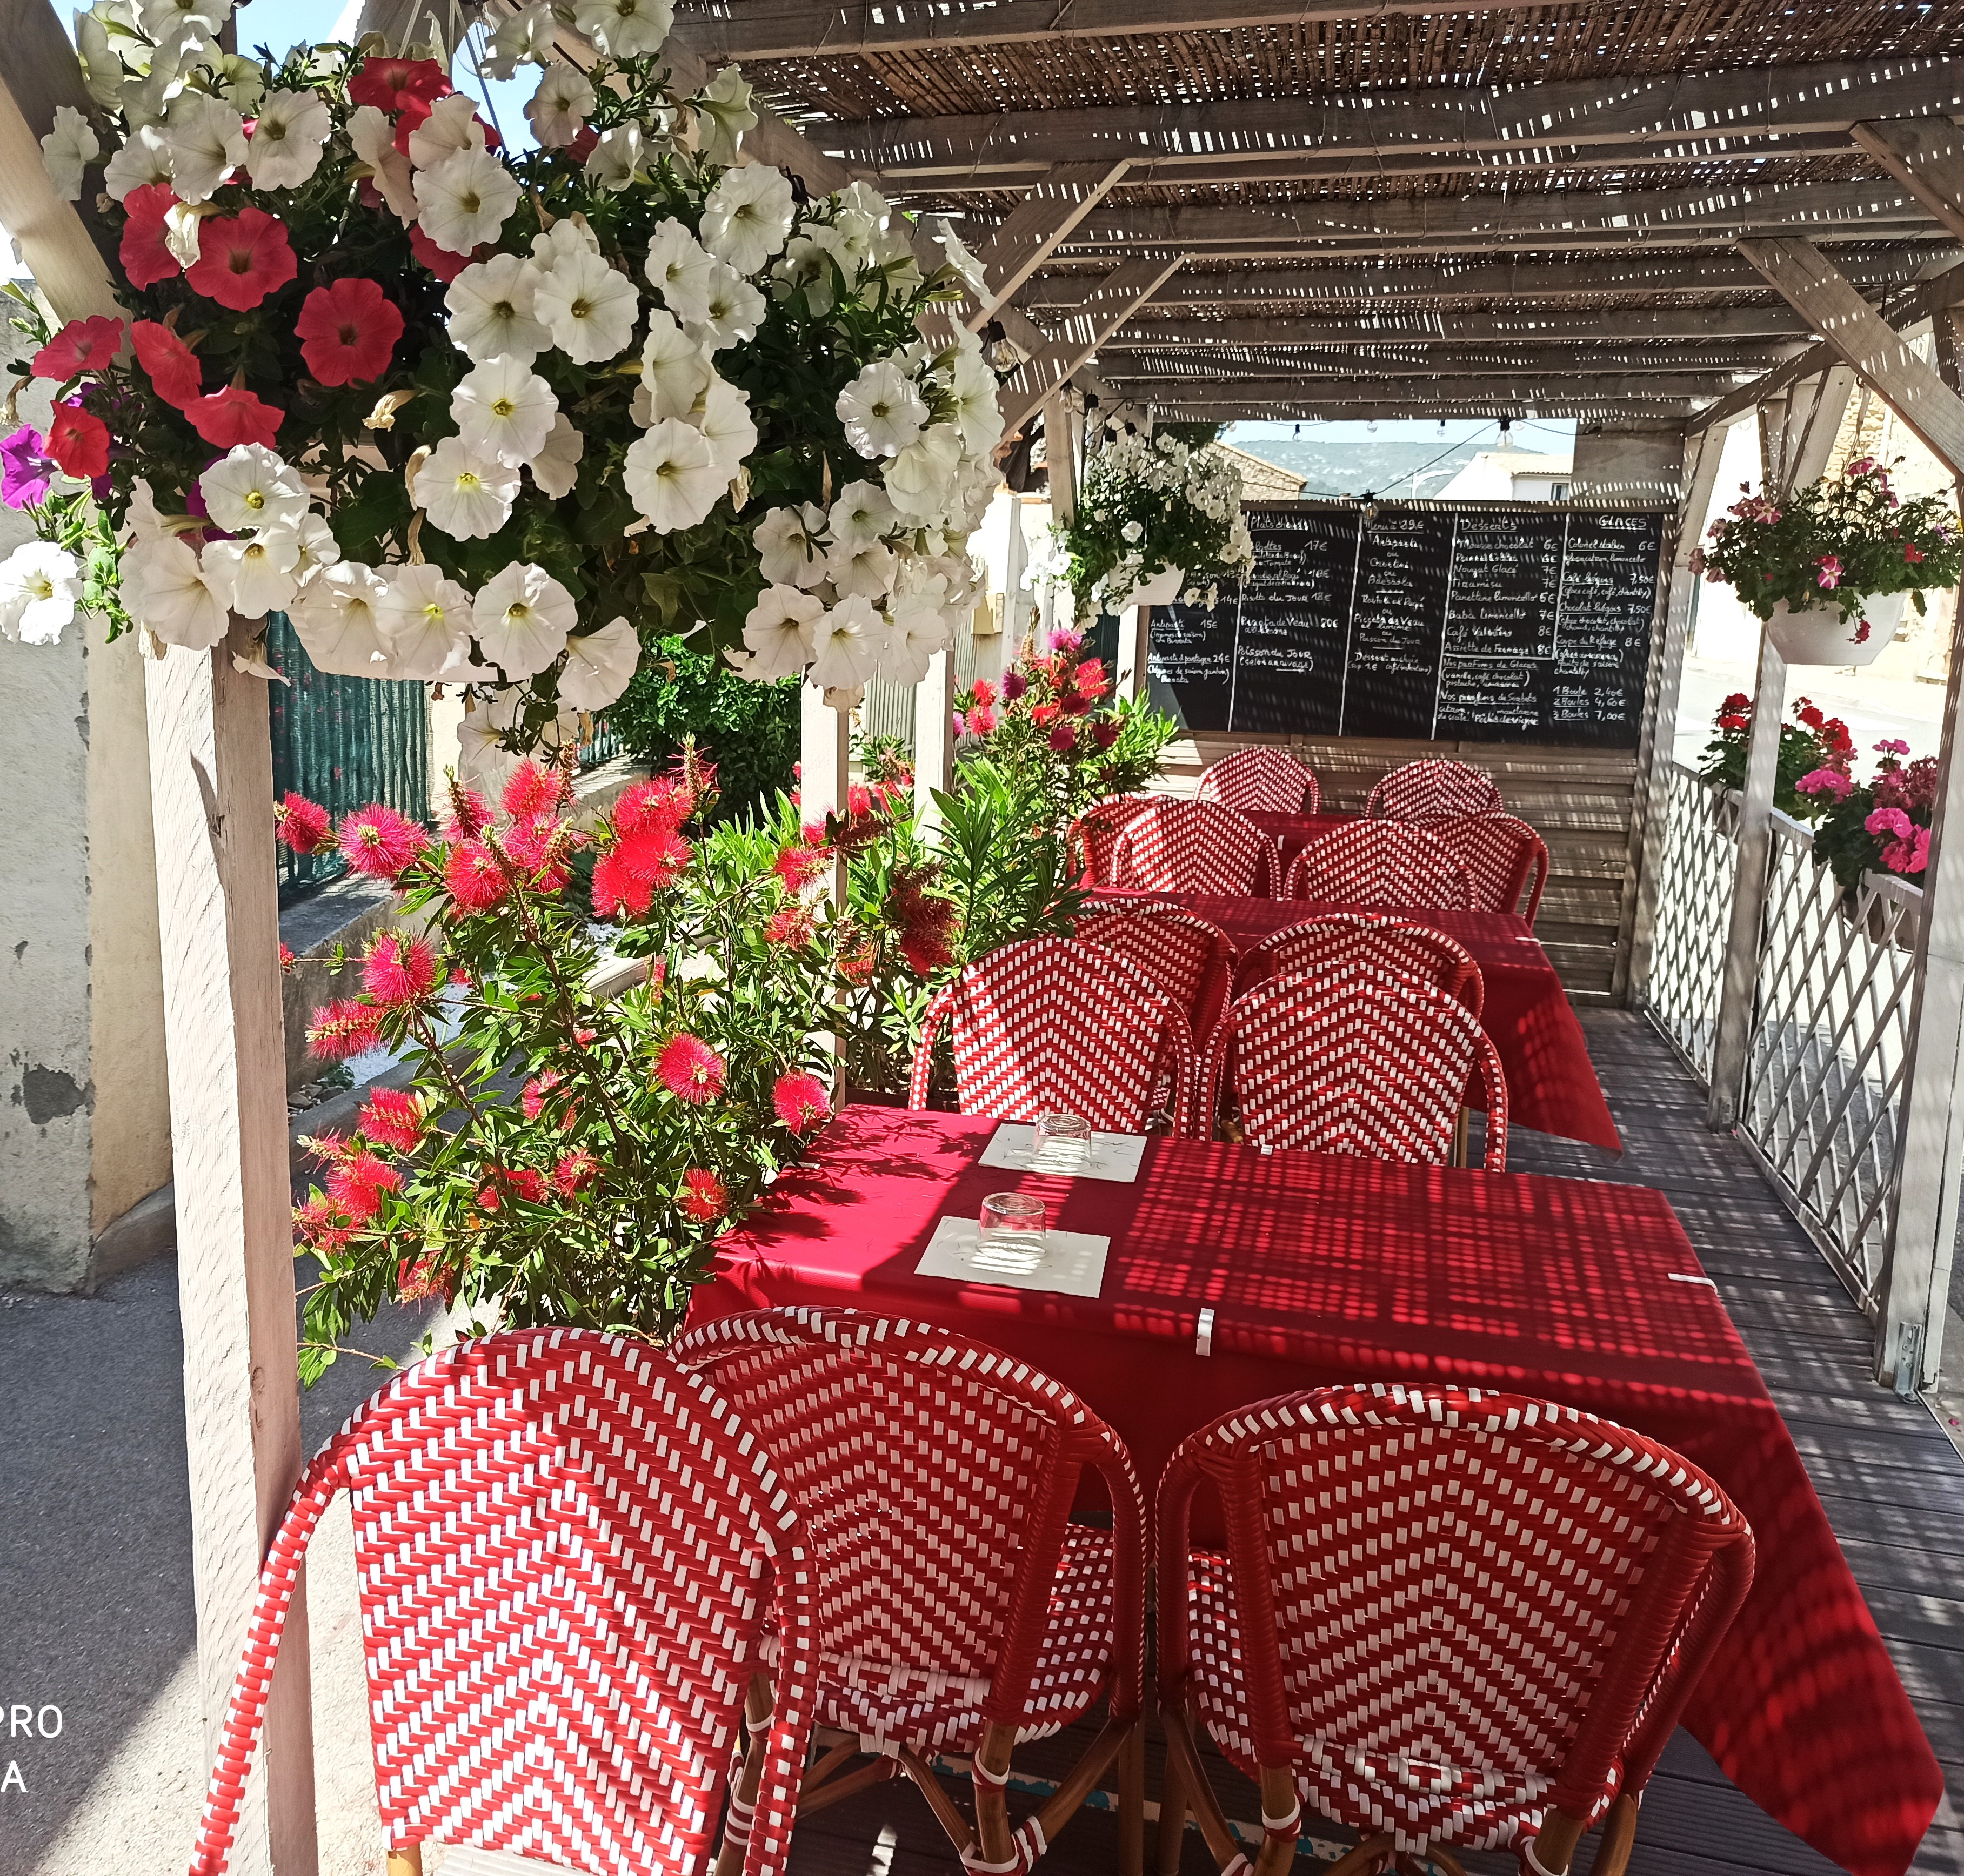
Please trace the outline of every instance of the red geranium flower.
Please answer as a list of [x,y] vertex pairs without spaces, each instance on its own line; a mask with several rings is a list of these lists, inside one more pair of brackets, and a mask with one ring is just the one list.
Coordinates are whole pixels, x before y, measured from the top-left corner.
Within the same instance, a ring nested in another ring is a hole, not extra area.
[[830,1115],[830,1096],[823,1083],[809,1074],[794,1073],[780,1077],[773,1089],[773,1105],[780,1121],[793,1132],[802,1134],[824,1122]]
[[277,839],[298,855],[310,855],[321,851],[329,842],[331,819],[327,809],[290,790],[274,807]]
[[505,876],[493,853],[481,842],[467,840],[453,845],[444,866],[445,887],[453,900],[468,912],[482,912],[493,909],[504,899],[509,889]]
[[155,183],[132,189],[123,203],[128,217],[120,237],[119,258],[132,285],[142,289],[176,276],[182,271],[180,262],[165,245],[167,213],[178,200],[167,184]]
[[200,399],[201,390],[201,368],[194,354],[172,331],[157,322],[139,321],[132,325],[130,335],[136,356],[159,397],[181,412]]
[[491,244],[483,244],[469,255],[456,255],[442,248],[429,237],[419,223],[410,227],[408,236],[413,255],[428,271],[446,284],[453,281],[468,266],[487,257],[496,250]]
[[274,445],[284,413],[238,385],[233,385],[198,399],[184,407],[185,415],[201,438],[218,449],[228,449],[245,443],[257,443],[270,448]]
[[320,383],[332,387],[376,379],[387,368],[404,327],[403,316],[374,280],[357,277],[339,280],[309,293],[295,325],[305,363]]
[[377,1045],[382,1012],[378,1007],[350,1000],[336,1000],[319,1008],[306,1034],[312,1053],[326,1060],[342,1060],[359,1055]]
[[663,1048],[657,1061],[657,1073],[666,1087],[680,1100],[698,1105],[715,1098],[723,1091],[727,1069],[723,1058],[712,1048],[697,1037],[685,1032],[676,1034]]
[[120,319],[99,316],[68,322],[51,340],[37,351],[31,361],[32,375],[62,383],[85,372],[100,371],[120,348],[125,325]]
[[436,983],[436,965],[433,948],[427,940],[420,938],[406,939],[402,934],[391,931],[378,935],[364,961],[364,983],[367,992],[384,1006],[394,1007],[419,1001],[430,994]]
[[370,56],[348,83],[348,98],[355,105],[371,105],[392,113],[401,108],[406,100],[416,99],[426,105],[451,94],[453,88],[441,66],[433,60]]
[[415,1095],[404,1089],[377,1088],[359,1111],[358,1130],[367,1138],[405,1153],[414,1152],[422,1140],[425,1124],[422,1108]]
[[249,310],[296,277],[297,264],[284,223],[249,204],[233,217],[207,217],[200,224],[199,258],[187,271],[188,283],[197,292],[235,311]]
[[727,1211],[728,1198],[726,1188],[713,1172],[702,1169],[690,1169],[683,1175],[683,1190],[679,1197],[680,1206],[689,1217],[700,1222],[708,1222],[720,1217]]
[[43,447],[49,455],[67,475],[90,480],[108,473],[111,436],[104,422],[72,402],[57,402]]
[[393,883],[421,852],[425,841],[423,830],[393,810],[381,804],[373,804],[344,818],[339,831],[339,851],[353,869],[373,877]]

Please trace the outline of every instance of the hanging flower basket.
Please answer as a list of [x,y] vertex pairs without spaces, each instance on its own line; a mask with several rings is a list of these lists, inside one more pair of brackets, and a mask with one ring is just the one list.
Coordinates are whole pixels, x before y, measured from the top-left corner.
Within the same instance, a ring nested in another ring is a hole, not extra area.
[[1910,595],[1900,592],[1867,597],[1860,601],[1860,611],[1851,621],[1834,606],[1796,610],[1783,601],[1776,604],[1766,627],[1773,643],[1789,665],[1867,666],[1893,639],[1903,619]]
[[1111,611],[1121,614],[1134,608],[1161,606],[1173,604],[1179,597],[1185,578],[1184,570],[1179,566],[1170,566],[1160,573],[1141,581],[1124,595],[1111,603]]

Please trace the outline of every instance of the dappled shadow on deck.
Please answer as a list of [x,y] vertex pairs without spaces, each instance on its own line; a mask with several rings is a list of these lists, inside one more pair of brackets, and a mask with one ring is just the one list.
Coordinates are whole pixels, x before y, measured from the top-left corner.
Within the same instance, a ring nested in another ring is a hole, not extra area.
[[[1792,1433],[1954,1793],[1964,1785],[1964,1464],[1927,1410],[1879,1390],[1868,1377],[1868,1326],[1824,1261],[1760,1177],[1742,1146],[1704,1128],[1702,1095],[1663,1041],[1638,1017],[1605,1010],[1581,1017],[1625,1150],[1621,1157],[1526,1131],[1510,1134],[1511,1169],[1648,1185],[1667,1195],[1757,1361]],[[1647,1796],[1630,1876],[1832,1876],[1835,1867],[1768,1818],[1731,1786],[1700,1747],[1680,1731]],[[919,1876],[960,1868],[919,1795],[897,1784],[877,1788],[801,1824],[791,1855],[791,1876]],[[1109,1810],[1085,1810],[1070,1823],[1039,1866],[1046,1876],[1111,1876],[1118,1868],[1118,1826]],[[1947,1797],[1913,1867],[1920,1876],[1964,1876],[1964,1820]],[[1069,1735],[1020,1749],[1016,1769],[1039,1778],[1075,1761],[1083,1741]],[[1254,1791],[1216,1761],[1217,1785],[1231,1817],[1252,1820],[1260,1813]],[[1181,1876],[1204,1876],[1212,1868],[1195,1833],[1187,1832]],[[1510,1855],[1468,1858],[1480,1876],[1516,1871]],[[1157,1797],[1162,1750],[1156,1736],[1148,1747],[1148,1798]],[[1577,1860],[1581,1876],[1593,1853],[1590,1839]],[[1341,1835],[1331,1830],[1321,1850],[1333,1855]],[[1316,1867],[1307,1849],[1298,1869]]]

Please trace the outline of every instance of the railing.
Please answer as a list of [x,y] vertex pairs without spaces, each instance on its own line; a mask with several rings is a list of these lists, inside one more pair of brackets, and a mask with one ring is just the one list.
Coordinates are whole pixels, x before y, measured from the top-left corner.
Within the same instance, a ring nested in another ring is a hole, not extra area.
[[1704,784],[1689,768],[1674,763],[1670,774],[1665,838],[1658,875],[1660,883],[1646,1009],[1699,1079],[1709,1086],[1725,940],[1726,914],[1734,890],[1738,798]]
[[603,716],[587,719],[586,736],[577,747],[578,768],[583,772],[599,766],[621,755],[623,746],[620,736]]

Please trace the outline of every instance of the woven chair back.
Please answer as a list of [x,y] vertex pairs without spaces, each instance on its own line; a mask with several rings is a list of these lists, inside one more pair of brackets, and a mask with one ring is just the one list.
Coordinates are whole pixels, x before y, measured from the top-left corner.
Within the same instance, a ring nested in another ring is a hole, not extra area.
[[1112,797],[1088,808],[1073,822],[1067,835],[1067,847],[1082,861],[1085,874],[1093,885],[1109,886],[1115,883],[1114,868],[1120,832],[1132,816],[1147,805],[1147,797]]
[[1236,810],[1218,803],[1157,797],[1149,800],[1122,829],[1112,858],[1112,884],[1132,889],[1228,896],[1266,896],[1272,892],[1277,850],[1274,843]]
[[1237,998],[1222,1016],[1199,1079],[1198,1129],[1210,1131],[1224,1095],[1234,1098],[1242,1137],[1250,1144],[1424,1164],[1449,1164],[1455,1150],[1459,1117],[1471,1076],[1481,1076],[1487,1105],[1484,1166],[1491,1172],[1505,1169],[1507,1124],[1505,1082],[1493,1046],[1466,1005],[1428,983],[1365,972],[1340,959],[1314,972],[1275,978]]
[[1169,1079],[1176,1096],[1175,1130],[1184,1131],[1189,1109],[1194,1051],[1187,1018],[1131,960],[1096,945],[1048,935],[1012,943],[971,964],[929,1005],[913,1065],[910,1102],[916,1109],[928,1105],[934,1044],[944,1021],[949,1025],[960,1111],[1025,1121],[1058,1108],[1078,1114],[1105,1131],[1142,1132],[1152,1117],[1154,1089]]
[[1077,917],[1077,938],[1131,960],[1173,1005],[1187,1012],[1195,1050],[1203,1050],[1234,988],[1237,955],[1234,944],[1223,931],[1198,916],[1163,902],[1140,901],[1087,904]]
[[[1159,1493],[1162,1704],[1192,1703],[1230,1757],[1244,1766],[1292,1766],[1308,1805],[1359,1828],[1395,1831],[1400,1848],[1420,1855],[1430,1842],[1491,1848],[1532,1833],[1550,1804],[1591,1818],[1625,1785],[1640,1791],[1697,1676],[1737,1608],[1752,1576],[1752,1533],[1721,1488],[1684,1458],[1644,1435],[1564,1406],[1479,1390],[1383,1385],[1325,1388],[1250,1405],[1187,1438],[1170,1461]],[[1218,1490],[1229,1532],[1228,1557],[1188,1557],[1190,1497],[1203,1477]],[[1225,1677],[1209,1673],[1230,1632],[1240,1659]]]
[[1238,749],[1205,769],[1200,779],[1195,799],[1217,802],[1244,813],[1269,813],[1292,815],[1317,813],[1320,805],[1320,791],[1314,772],[1288,752],[1266,746]]
[[1433,984],[1479,1016],[1484,1006],[1484,982],[1475,958],[1457,940],[1426,925],[1388,915],[1361,912],[1322,914],[1270,935],[1241,957],[1235,980],[1236,994],[1244,994],[1274,976],[1315,973],[1333,965]]
[[1536,831],[1526,823],[1504,813],[1453,816],[1426,823],[1424,831],[1446,847],[1468,871],[1472,878],[1476,905],[1480,909],[1523,915],[1531,926],[1538,912],[1550,871],[1548,848]]
[[1382,906],[1446,910],[1471,909],[1475,903],[1472,877],[1466,864],[1426,829],[1393,821],[1363,821],[1345,826],[1319,838],[1298,853],[1288,870],[1282,897],[1329,902],[1362,907]]
[[358,1410],[305,1470],[268,1554],[207,1797],[192,1876],[224,1870],[283,1626],[310,1537],[336,1490],[350,1493],[380,1819],[392,1842],[461,1844],[638,1876],[699,1871],[715,1836],[747,1688],[766,1653],[779,1691],[754,1818],[736,1822],[748,1833],[747,1876],[775,1876],[785,1867],[807,1740],[817,1637],[810,1541],[759,1445],[708,1384],[646,1343],[576,1329],[505,1331],[446,1350],[411,1368]]
[[1505,803],[1496,784],[1486,772],[1459,762],[1443,758],[1423,758],[1389,771],[1375,784],[1367,800],[1366,812],[1370,816],[1401,820],[1426,820],[1462,815],[1506,812]]

